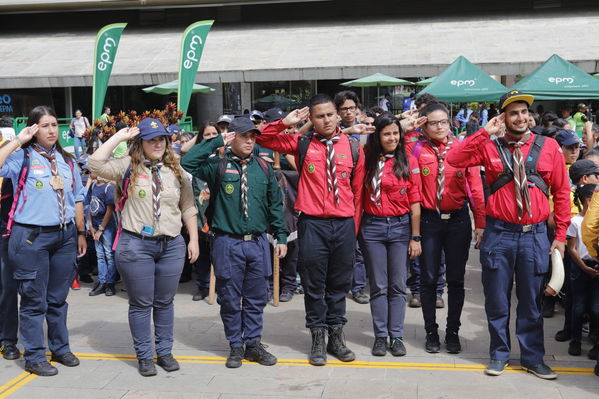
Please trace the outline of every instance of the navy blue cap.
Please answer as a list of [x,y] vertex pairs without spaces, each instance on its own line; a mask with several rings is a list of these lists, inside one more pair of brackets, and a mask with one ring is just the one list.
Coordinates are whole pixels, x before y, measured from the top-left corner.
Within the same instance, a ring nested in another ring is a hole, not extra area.
[[583,159],[575,162],[570,166],[569,171],[569,175],[571,179],[574,184],[578,184],[578,182],[582,177],[586,175],[599,174],[599,170],[593,161],[587,159]]
[[174,124],[167,127],[168,134],[172,135],[181,133],[182,130],[181,129],[178,125]]
[[226,123],[230,124],[233,120],[233,119],[234,118],[229,115],[221,115],[218,119],[216,123]]
[[573,130],[569,130],[561,129],[557,134],[555,138],[555,139],[561,147],[562,146],[569,146],[575,144],[580,144],[581,142],[579,138]]
[[238,117],[233,120],[229,126],[228,129],[229,132],[235,132],[239,134],[243,134],[250,131],[254,131],[257,135],[262,133],[260,131],[249,118],[243,117]]
[[249,118],[254,122],[256,122],[256,119],[260,119],[264,120],[265,119],[263,114],[261,111],[257,110],[252,110],[250,113]]
[[267,110],[264,115],[267,123],[271,123],[271,122],[279,120],[283,118],[285,114],[281,108],[276,107]]
[[159,120],[152,118],[146,118],[141,121],[138,125],[140,132],[139,137],[143,140],[150,140],[156,137],[164,135],[165,136],[170,136],[170,134]]

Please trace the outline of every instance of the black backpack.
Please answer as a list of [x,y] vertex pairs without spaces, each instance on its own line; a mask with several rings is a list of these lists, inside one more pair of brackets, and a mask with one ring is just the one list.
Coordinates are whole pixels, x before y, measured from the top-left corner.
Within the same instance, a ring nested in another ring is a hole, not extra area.
[[[549,196],[549,190],[546,183],[537,171],[537,167],[541,151],[546,140],[546,136],[536,135],[531,148],[528,154],[525,166],[527,180],[534,184],[547,196]],[[503,165],[503,173],[499,175],[497,179],[490,185],[490,195],[494,194],[502,187],[514,179],[514,174],[512,169],[513,161],[512,155],[507,147],[507,143],[502,139],[498,139],[494,141],[496,147]]]

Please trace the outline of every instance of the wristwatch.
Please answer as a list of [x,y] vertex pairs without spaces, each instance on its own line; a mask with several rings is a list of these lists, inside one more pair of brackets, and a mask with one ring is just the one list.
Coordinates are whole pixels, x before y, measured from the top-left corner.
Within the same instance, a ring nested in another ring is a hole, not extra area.
[[104,228],[101,224],[98,228],[98,231],[104,231],[105,230],[105,226]]
[[82,236],[86,236],[86,234],[87,234],[85,230],[79,231],[78,229],[77,234]]
[[419,236],[411,236],[411,240],[418,242],[420,242],[422,237],[423,236],[417,235]]

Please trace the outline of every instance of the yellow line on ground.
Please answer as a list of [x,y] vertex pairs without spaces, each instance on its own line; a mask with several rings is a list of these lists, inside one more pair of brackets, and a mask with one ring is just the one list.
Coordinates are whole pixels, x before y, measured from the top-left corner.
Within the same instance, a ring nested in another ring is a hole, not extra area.
[[[485,369],[487,365],[476,364],[424,363],[384,362],[359,361],[349,362],[343,362],[336,360],[330,360],[325,367],[387,369],[428,370],[455,371],[481,371]],[[135,355],[129,354],[80,353],[75,354],[82,359],[93,360],[111,360],[136,361]],[[222,364],[226,361],[226,357],[206,356],[175,356],[176,359],[183,363],[198,364]],[[593,368],[553,367],[554,371],[563,374],[571,374],[588,375],[593,374]],[[278,365],[291,366],[307,366],[312,367],[306,359],[278,359]],[[527,372],[516,366],[507,366],[506,372],[522,373]],[[243,360],[244,365],[253,363]]]
[[18,376],[1,387],[0,388],[0,399],[6,398],[20,388],[38,376],[28,372],[24,372]]

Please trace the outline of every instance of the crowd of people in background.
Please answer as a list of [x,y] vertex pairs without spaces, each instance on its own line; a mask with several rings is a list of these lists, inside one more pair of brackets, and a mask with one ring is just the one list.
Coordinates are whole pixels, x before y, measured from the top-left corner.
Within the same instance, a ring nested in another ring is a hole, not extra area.
[[[549,272],[549,250],[563,251],[566,278],[560,301],[565,311],[564,327],[554,339],[569,342],[569,355],[581,356],[583,331],[594,344],[588,355],[595,360],[599,351],[599,198],[593,194],[599,181],[599,128],[585,103],[561,108],[559,114],[534,107],[532,96],[517,92],[506,93],[497,104],[463,104],[456,110],[432,95],[409,96],[394,114],[393,98],[387,92],[376,106],[367,109],[354,91],[342,91],[333,96],[315,95],[306,108],[285,112],[279,108],[222,116],[199,125],[196,134],[148,117],[132,128],[122,123],[111,136],[93,126],[78,108],[70,124],[75,157],[64,151],[57,140],[56,114],[48,107],[35,107],[25,129],[16,136],[9,120],[1,118],[2,227],[11,236],[1,238],[0,342],[4,359],[19,359],[17,328],[19,320],[28,372],[54,376],[58,370],[46,361],[42,330],[44,316],[48,322],[48,344],[53,360],[73,368],[80,362],[69,350],[66,320],[68,289],[81,289],[80,282],[92,284],[89,296],[114,296],[122,278],[129,300],[129,321],[141,376],[156,375],[152,354],[167,372],[180,369],[171,352],[173,340],[173,300],[178,284],[195,279],[194,302],[208,297],[212,266],[226,336],[231,348],[226,367],[240,367],[243,358],[268,366],[277,362],[261,343],[262,311],[272,295],[272,258],[280,258],[281,303],[303,294],[312,343],[308,359],[315,366],[327,364],[327,353],[343,361],[353,361],[356,355],[345,345],[346,295],[359,304],[370,304],[373,327],[373,356],[405,356],[404,322],[406,307],[422,308],[426,352],[438,353],[442,345],[435,309],[447,306],[442,296],[446,287],[448,313],[443,343],[450,354],[462,351],[459,332],[465,296],[464,277],[472,240],[480,252],[491,343],[487,375],[500,375],[509,361],[509,294],[515,276],[519,301],[516,334],[521,345],[521,366],[542,379],[558,377],[545,363],[542,318],[554,316],[556,297],[542,292]],[[39,212],[49,200],[56,203],[56,214]],[[105,106],[100,120],[106,125],[112,110]],[[156,343],[152,347],[152,316]],[[50,267],[61,262],[63,271]],[[17,290],[22,302],[17,310]]]

